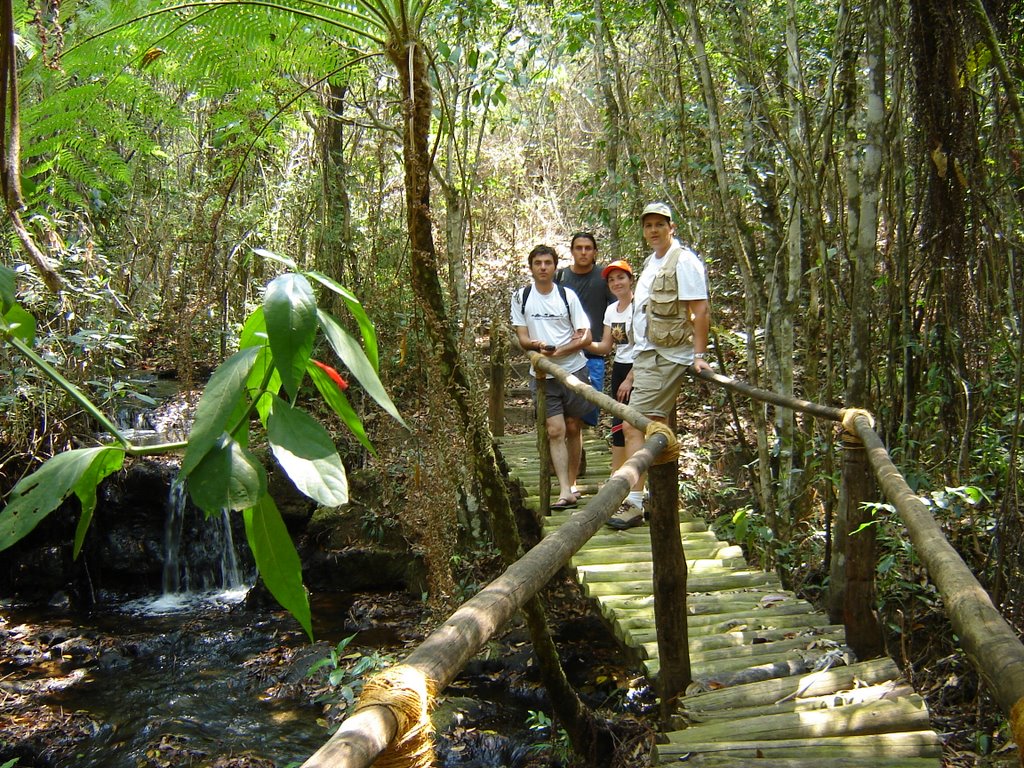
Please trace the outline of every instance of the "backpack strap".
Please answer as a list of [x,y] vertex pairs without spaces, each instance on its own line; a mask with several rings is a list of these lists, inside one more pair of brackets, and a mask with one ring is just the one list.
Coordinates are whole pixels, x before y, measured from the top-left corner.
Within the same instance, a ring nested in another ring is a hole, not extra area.
[[[554,284],[566,308],[567,314],[571,324],[573,324],[573,319],[571,309],[568,301],[565,287],[558,283]],[[525,312],[527,301],[531,293],[533,285],[532,283],[527,285],[522,289],[521,298],[521,310],[525,317]]]
[[527,301],[530,294],[532,290],[532,283],[526,285],[521,292],[521,312],[525,315],[525,310]]

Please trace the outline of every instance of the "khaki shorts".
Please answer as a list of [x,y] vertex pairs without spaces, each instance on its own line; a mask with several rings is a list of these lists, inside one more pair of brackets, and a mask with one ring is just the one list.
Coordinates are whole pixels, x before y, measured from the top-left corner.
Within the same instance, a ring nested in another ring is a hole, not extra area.
[[639,353],[633,365],[634,385],[629,404],[633,408],[648,416],[668,417],[673,411],[683,381],[689,378],[687,366],[668,361],[654,350],[645,350]]

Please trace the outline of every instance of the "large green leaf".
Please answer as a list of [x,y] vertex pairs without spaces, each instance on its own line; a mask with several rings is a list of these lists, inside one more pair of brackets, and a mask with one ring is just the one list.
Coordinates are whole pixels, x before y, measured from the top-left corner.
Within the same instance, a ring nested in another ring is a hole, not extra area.
[[313,638],[310,607],[307,594],[302,581],[301,563],[284,522],[273,500],[269,495],[264,495],[257,504],[243,512],[248,542],[253,553],[257,567],[264,582],[277,601],[297,619],[312,642]]
[[293,401],[296,397],[312,351],[317,328],[317,307],[312,287],[307,279],[299,274],[289,273],[276,278],[268,285],[263,306],[270,346],[273,353],[274,363],[281,376],[283,385]]
[[74,487],[74,491],[81,503],[81,513],[76,530],[73,548],[73,558],[77,559],[93,516],[97,500],[97,488],[102,480],[122,467],[125,454],[120,448],[108,448],[97,455],[86,470],[80,477]]
[[325,312],[318,312],[320,325],[332,347],[354,376],[379,405],[400,423],[408,428],[386,391],[375,370],[356,341],[332,316]]
[[186,450],[182,460],[181,475],[188,476],[218,440],[222,433],[235,426],[228,422],[236,412],[244,394],[249,373],[259,352],[259,347],[249,347],[236,353],[221,365],[214,373],[207,385],[197,407],[196,414]]
[[377,454],[367,436],[361,420],[343,392],[327,373],[311,362],[307,370],[314,384],[326,402],[344,422],[364,447],[373,454]]
[[357,322],[365,345],[366,355],[375,370],[379,371],[379,355],[375,327],[356,296],[333,279],[317,271],[312,271],[305,273],[310,277],[339,295],[343,300]]
[[253,506],[266,494],[267,484],[266,471],[256,458],[226,433],[222,433],[187,478],[187,486],[193,502],[208,515],[225,509],[240,510]]
[[274,364],[272,354],[268,346],[263,346],[251,370],[247,384],[251,399],[255,399],[255,406],[262,424],[266,426],[268,417],[272,407],[272,395],[277,395],[281,387],[281,378]]
[[274,261],[283,265],[288,269],[294,271],[298,271],[298,266],[294,260],[287,256],[283,256],[263,248],[254,248],[253,252],[258,255],[269,260]]
[[267,344],[266,323],[262,307],[258,307],[250,314],[243,325],[239,340],[239,347],[244,348],[255,346],[261,346]]
[[265,320],[262,306],[250,314],[243,326],[239,342],[240,348],[258,347],[260,352],[250,372],[247,383],[250,399],[255,400],[255,406],[261,421],[265,427],[271,408],[271,399],[268,393],[277,394],[281,386],[281,377],[274,365],[273,356],[268,345]]
[[20,339],[30,346],[34,343],[36,327],[36,322],[34,317],[18,304],[14,303],[2,316],[0,323],[0,328],[6,328],[13,336]]
[[116,447],[103,446],[69,451],[54,456],[35,472],[21,480],[12,490],[6,507],[0,513],[0,550],[8,548],[29,533],[48,515],[55,510],[72,491],[77,493],[82,502],[83,515],[91,516],[95,501],[95,484],[120,467],[124,457],[124,451]]
[[314,419],[304,412],[290,405],[278,397],[273,397],[273,410],[268,420],[267,435],[273,454],[299,491],[323,505],[330,507],[339,506],[348,503],[348,485],[345,469],[328,432]]
[[15,293],[16,273],[12,270],[4,265],[0,264],[0,314],[6,314],[11,307],[15,302]]

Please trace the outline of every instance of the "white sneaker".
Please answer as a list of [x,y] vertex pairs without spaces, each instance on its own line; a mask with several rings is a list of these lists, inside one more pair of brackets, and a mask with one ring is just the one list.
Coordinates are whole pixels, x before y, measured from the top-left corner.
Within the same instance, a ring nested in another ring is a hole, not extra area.
[[617,530],[623,530],[642,525],[644,521],[642,509],[624,501],[617,510],[606,523],[607,526]]

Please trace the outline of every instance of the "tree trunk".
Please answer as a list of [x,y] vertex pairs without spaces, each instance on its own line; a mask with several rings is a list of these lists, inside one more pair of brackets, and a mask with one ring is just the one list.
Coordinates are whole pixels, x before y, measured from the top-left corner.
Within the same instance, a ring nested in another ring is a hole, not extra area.
[[619,208],[620,194],[619,153],[622,140],[622,132],[620,124],[620,111],[613,87],[612,78],[605,52],[605,26],[602,0],[594,0],[594,52],[599,84],[605,111],[606,136],[605,141],[605,191],[603,207],[607,207],[609,227],[609,243],[610,253],[617,259],[621,249],[619,227],[621,213]]
[[[511,511],[511,503],[475,384],[466,373],[452,324],[449,320],[438,273],[430,210],[429,170],[430,158],[428,143],[431,115],[431,93],[427,72],[427,63],[423,48],[413,40],[391,40],[387,49],[388,57],[397,69],[404,99],[403,153],[405,170],[406,205],[411,252],[412,283],[423,312],[445,384],[463,422],[475,478],[480,487],[498,546],[506,563],[513,563],[521,554],[520,541]],[[552,642],[539,598],[533,598],[524,612],[555,712],[569,734],[575,751],[584,756],[597,754],[597,723],[568,683],[556,654],[550,652]]]
[[[745,303],[745,323],[747,327],[747,366],[751,383],[757,387],[759,379],[756,342],[759,317],[763,317],[762,285],[763,279],[740,234],[745,229],[730,188],[730,181],[726,172],[717,94],[708,62],[703,30],[694,0],[684,0],[694,49],[694,57],[701,83],[704,101],[708,116],[708,134],[714,165],[718,195],[716,199],[744,285]],[[758,492],[763,514],[773,508],[770,490],[769,459],[763,409],[754,407],[753,411],[758,438],[759,480]],[[669,12],[662,6],[663,15],[672,23]]]
[[871,320],[875,305],[874,293],[878,208],[881,192],[881,173],[883,145],[885,138],[885,59],[884,0],[873,0],[867,5],[866,30],[867,100],[864,118],[864,140],[859,187],[859,207],[855,221],[851,222],[850,233],[857,232],[852,252],[853,280],[851,292],[850,344],[849,367],[845,399],[848,406],[869,407],[868,380],[871,356]]
[[0,5],[0,106],[4,110],[0,122],[0,183],[6,211],[29,260],[52,293],[59,293],[63,288],[63,281],[46,256],[40,249],[22,220],[19,211],[25,206],[22,199],[20,165],[20,108],[17,78],[17,59],[12,5],[11,0],[1,0]]

